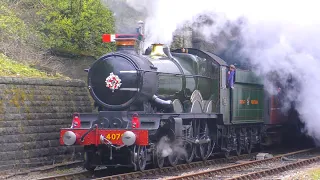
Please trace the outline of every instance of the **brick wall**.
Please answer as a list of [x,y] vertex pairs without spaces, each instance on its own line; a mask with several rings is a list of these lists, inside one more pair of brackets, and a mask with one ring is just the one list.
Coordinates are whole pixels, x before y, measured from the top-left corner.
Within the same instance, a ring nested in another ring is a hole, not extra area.
[[92,102],[84,82],[75,80],[70,81],[58,80],[36,79],[6,78],[0,78],[0,169],[7,169],[15,167],[27,167],[45,164],[50,164],[63,161],[78,159],[80,156],[82,148],[78,146],[68,147],[59,145],[59,129],[65,127],[69,127],[71,124],[73,112],[92,112]]

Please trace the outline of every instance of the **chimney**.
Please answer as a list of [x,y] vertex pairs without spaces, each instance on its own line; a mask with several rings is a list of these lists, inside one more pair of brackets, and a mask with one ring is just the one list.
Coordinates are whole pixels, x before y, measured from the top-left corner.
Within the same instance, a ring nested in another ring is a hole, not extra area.
[[150,55],[152,57],[167,57],[166,53],[165,55],[163,48],[164,50],[164,45],[159,43],[157,44],[152,44],[152,49]]
[[121,37],[123,38],[115,38],[116,44],[116,51],[124,50],[131,51],[136,51],[136,49],[137,39],[135,38]]

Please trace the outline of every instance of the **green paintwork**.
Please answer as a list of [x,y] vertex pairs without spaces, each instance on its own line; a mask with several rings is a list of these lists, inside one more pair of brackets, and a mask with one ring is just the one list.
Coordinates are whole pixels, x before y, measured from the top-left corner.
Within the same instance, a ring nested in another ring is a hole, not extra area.
[[214,79],[211,84],[210,87],[211,85],[212,91],[211,98],[210,98],[212,101],[212,112],[219,113],[220,111],[220,106],[219,99],[220,101],[219,90],[220,90],[219,85],[219,81],[218,79]]
[[263,85],[263,80],[262,78],[257,76],[251,71],[240,70],[236,70],[236,75],[235,82],[238,83],[243,83],[254,84],[258,84]]
[[220,95],[219,99],[220,104],[219,113],[223,114],[223,120],[224,124],[229,124],[230,122],[230,89],[228,88],[226,88],[227,76],[227,68],[224,66],[220,66],[220,86],[219,91],[220,89]]
[[264,105],[264,92],[263,87],[255,84],[244,84],[236,83],[233,90],[232,91],[232,122],[234,123],[238,123],[250,121],[257,121],[261,122],[263,121]]
[[256,121],[263,122],[264,104],[264,94],[263,83],[262,79],[257,76],[251,71],[237,70],[236,72],[235,85],[232,91],[232,120],[231,118],[232,123],[237,123],[253,121],[256,122]]
[[[203,100],[213,100],[213,111],[217,112],[219,106],[217,104],[219,97],[218,93],[219,87],[219,83],[218,79],[219,73],[219,66],[215,64],[212,64],[212,61],[190,54],[172,53],[174,60],[169,59],[169,58],[151,59],[150,60],[154,65],[159,73],[159,86],[157,94],[160,98],[165,99],[178,99],[182,102],[190,99],[191,95],[195,90],[199,90],[202,96]],[[170,73],[168,74],[162,74],[164,73]]]
[[[188,48],[188,52],[192,54],[178,53],[171,53],[180,63],[182,67],[188,67],[184,64],[189,64],[188,66],[200,75],[210,77],[209,79],[199,78],[195,78],[196,86],[205,100],[209,99],[213,101],[213,105],[212,112],[223,114],[223,120],[224,124],[228,124],[235,123],[233,124],[246,123],[257,123],[263,122],[264,106],[264,94],[263,79],[255,74],[254,72],[237,69],[236,73],[234,89],[232,90],[226,87],[228,67],[226,62],[217,56],[211,53],[197,50],[196,49]],[[245,104],[240,104],[240,100],[245,100]],[[206,67],[208,71],[204,71],[202,67]],[[249,105],[246,103],[249,97]],[[194,90],[190,89],[191,93]],[[201,59],[197,56],[203,57]],[[252,100],[257,100],[254,102],[250,100]],[[257,102],[257,104],[251,104]]]
[[[226,125],[232,123],[236,124],[241,123],[250,123],[263,122],[264,104],[264,94],[263,83],[262,79],[257,77],[254,73],[250,71],[246,71],[237,69],[235,83],[233,91],[232,89],[226,87],[228,67],[222,66],[220,68],[220,111],[223,115],[223,120]],[[257,100],[259,104],[252,104],[251,100]],[[240,100],[246,100],[245,103],[242,101],[244,104],[240,104]],[[247,104],[247,100],[249,100],[249,105]]]

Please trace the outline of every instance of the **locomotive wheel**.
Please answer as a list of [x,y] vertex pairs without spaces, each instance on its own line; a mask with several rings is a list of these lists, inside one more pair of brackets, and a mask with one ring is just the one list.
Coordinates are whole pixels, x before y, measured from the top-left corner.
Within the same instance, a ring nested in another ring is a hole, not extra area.
[[[210,156],[213,149],[212,141],[210,140],[209,142],[203,143],[198,145],[197,147],[198,155],[201,159],[201,160],[205,160]],[[199,140],[207,140],[209,137],[209,131],[208,126],[206,121],[197,121],[199,122],[197,127],[197,131],[199,135]]]
[[[263,150],[263,148],[261,144],[261,134],[259,132],[258,128],[252,128],[251,131],[251,139],[252,137],[251,142],[253,147],[251,148],[254,149],[255,151],[259,151],[258,152]],[[258,141],[254,140],[256,137],[257,135],[258,137]],[[254,142],[256,143],[253,143]]]
[[188,143],[188,142],[184,145],[186,152],[185,156],[184,154],[184,159],[186,163],[191,163],[193,160],[195,153],[195,148],[193,144],[192,143]]
[[249,130],[245,136],[245,144],[244,148],[245,146],[245,151],[249,154],[251,154],[253,147],[251,137],[251,131]]
[[237,136],[236,140],[237,144],[235,152],[237,156],[240,156],[241,154],[242,146],[240,138],[240,132],[236,132],[236,136]]
[[225,151],[223,155],[224,155],[225,158],[229,159],[230,157],[230,151],[226,150],[228,151]]
[[160,151],[156,148],[153,150],[153,164],[155,168],[162,168],[164,165],[164,157],[162,157],[162,152]]
[[211,155],[212,149],[212,141],[208,141],[210,142],[202,144],[199,146],[200,156],[201,160],[205,160]]
[[232,149],[233,138],[231,137],[230,136],[229,132],[230,134],[229,130],[226,136],[228,136],[222,139],[225,141],[224,155],[226,159],[227,157],[227,160],[230,156],[230,153]]
[[89,171],[93,172],[96,167],[94,166],[92,166],[91,161],[92,157],[91,159],[93,153],[95,152],[91,151],[89,152],[85,151],[84,154],[84,168]]
[[143,171],[145,169],[147,162],[147,151],[146,146],[140,146],[138,147],[137,156],[137,162],[136,162],[138,170]]
[[178,164],[179,158],[178,153],[175,151],[173,151],[167,158],[168,164],[171,166],[176,166]]
[[193,139],[194,137],[193,126],[194,128],[194,119],[191,124],[192,125],[187,128],[186,128],[184,132],[184,136],[187,138],[184,142],[184,148],[186,152],[183,156],[183,161],[184,159],[186,163],[188,163],[192,162],[193,159],[195,155],[195,147],[193,143],[186,140],[189,139]]

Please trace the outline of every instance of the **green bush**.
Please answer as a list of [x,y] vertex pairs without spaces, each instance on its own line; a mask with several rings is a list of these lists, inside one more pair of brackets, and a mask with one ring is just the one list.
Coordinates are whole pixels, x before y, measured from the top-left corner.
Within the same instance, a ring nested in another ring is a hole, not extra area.
[[48,48],[67,50],[76,53],[96,55],[98,56],[107,52],[114,50],[114,45],[102,43],[101,35],[105,33],[114,33],[114,23],[115,23],[112,12],[107,8],[101,4],[100,0],[41,0],[44,7],[36,13],[41,16],[42,20],[40,23],[39,30],[42,34],[43,40]]
[[24,22],[11,10],[3,3],[0,3],[0,40],[3,41],[16,41],[21,42],[26,39],[27,33],[27,28]]

